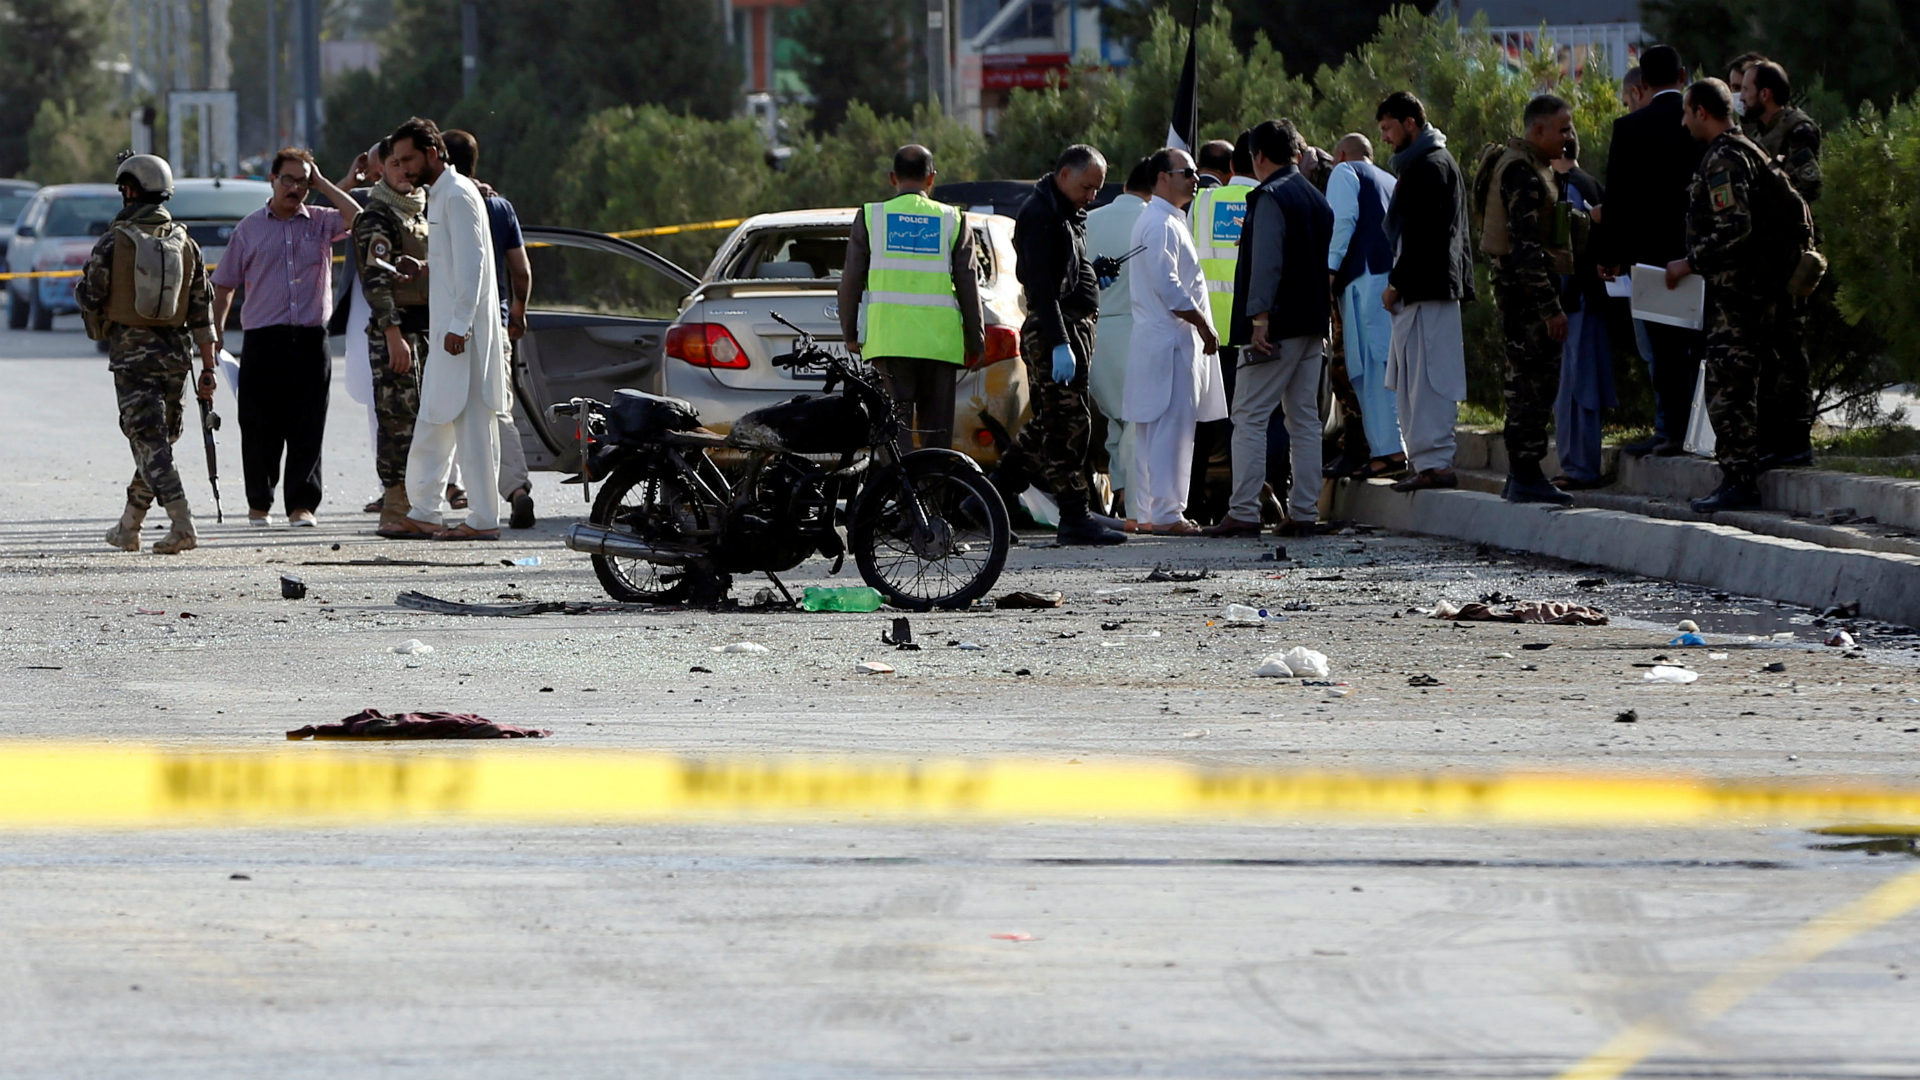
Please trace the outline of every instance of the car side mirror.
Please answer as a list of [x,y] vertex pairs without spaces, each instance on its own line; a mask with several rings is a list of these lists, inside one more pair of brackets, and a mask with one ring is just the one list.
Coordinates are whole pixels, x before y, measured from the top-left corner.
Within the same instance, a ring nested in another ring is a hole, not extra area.
[[15,231],[15,236],[23,238],[31,238],[35,236],[35,228],[31,225],[22,224],[18,226]]

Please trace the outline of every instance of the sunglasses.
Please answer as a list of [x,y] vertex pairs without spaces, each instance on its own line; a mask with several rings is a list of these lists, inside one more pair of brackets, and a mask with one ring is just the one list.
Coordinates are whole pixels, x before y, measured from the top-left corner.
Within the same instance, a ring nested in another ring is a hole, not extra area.
[[1197,172],[1196,168],[1188,167],[1190,168],[1172,169],[1167,170],[1170,175],[1179,176],[1189,178],[1197,178]]

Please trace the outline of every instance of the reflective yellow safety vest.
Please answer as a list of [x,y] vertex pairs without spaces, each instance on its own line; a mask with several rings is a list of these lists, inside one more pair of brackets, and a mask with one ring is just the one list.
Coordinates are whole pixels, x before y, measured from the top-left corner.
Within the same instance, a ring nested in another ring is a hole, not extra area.
[[1228,183],[1198,191],[1189,209],[1189,218],[1210,301],[1212,323],[1218,332],[1224,333],[1231,322],[1234,297],[1234,282],[1238,245],[1245,217],[1247,198],[1252,187]]
[[919,193],[909,193],[883,203],[865,204],[864,213],[869,235],[871,262],[859,316],[862,351],[867,358],[908,357],[963,363],[965,346],[962,318],[951,275],[952,253],[963,223],[959,209],[937,203]]

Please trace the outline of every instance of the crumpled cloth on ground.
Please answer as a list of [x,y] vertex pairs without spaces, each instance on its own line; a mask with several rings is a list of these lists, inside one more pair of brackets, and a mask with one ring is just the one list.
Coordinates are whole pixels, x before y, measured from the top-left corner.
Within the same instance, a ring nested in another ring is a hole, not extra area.
[[372,708],[348,717],[339,723],[316,726],[311,725],[287,732],[288,740],[345,738],[407,740],[418,739],[471,739],[542,738],[551,736],[552,731],[495,723],[475,714],[436,712],[410,712],[388,716]]
[[1592,626],[1607,625],[1609,618],[1596,608],[1561,602],[1530,601],[1517,603],[1503,610],[1497,610],[1484,603],[1476,602],[1457,606],[1441,600],[1436,606],[1432,616],[1436,619]]

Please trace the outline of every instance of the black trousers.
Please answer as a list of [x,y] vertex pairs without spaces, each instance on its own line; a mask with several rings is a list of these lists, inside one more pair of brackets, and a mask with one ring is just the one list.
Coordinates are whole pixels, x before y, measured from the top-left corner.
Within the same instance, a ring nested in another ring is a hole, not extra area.
[[922,448],[952,448],[955,419],[955,388],[960,365],[938,360],[903,357],[878,357],[872,361],[882,374],[905,427],[905,449],[913,449],[914,435],[919,434],[918,446]]
[[1705,353],[1705,334],[1699,331],[1650,322],[1646,326],[1647,336],[1653,348],[1653,371],[1660,409],[1663,415],[1662,427],[1670,441],[1681,442],[1685,439],[1701,363]]
[[284,456],[285,474],[284,500],[287,512],[316,510],[322,498],[321,450],[331,383],[331,359],[325,326],[277,325],[246,330],[237,398],[246,493],[250,509],[257,512],[271,510]]

